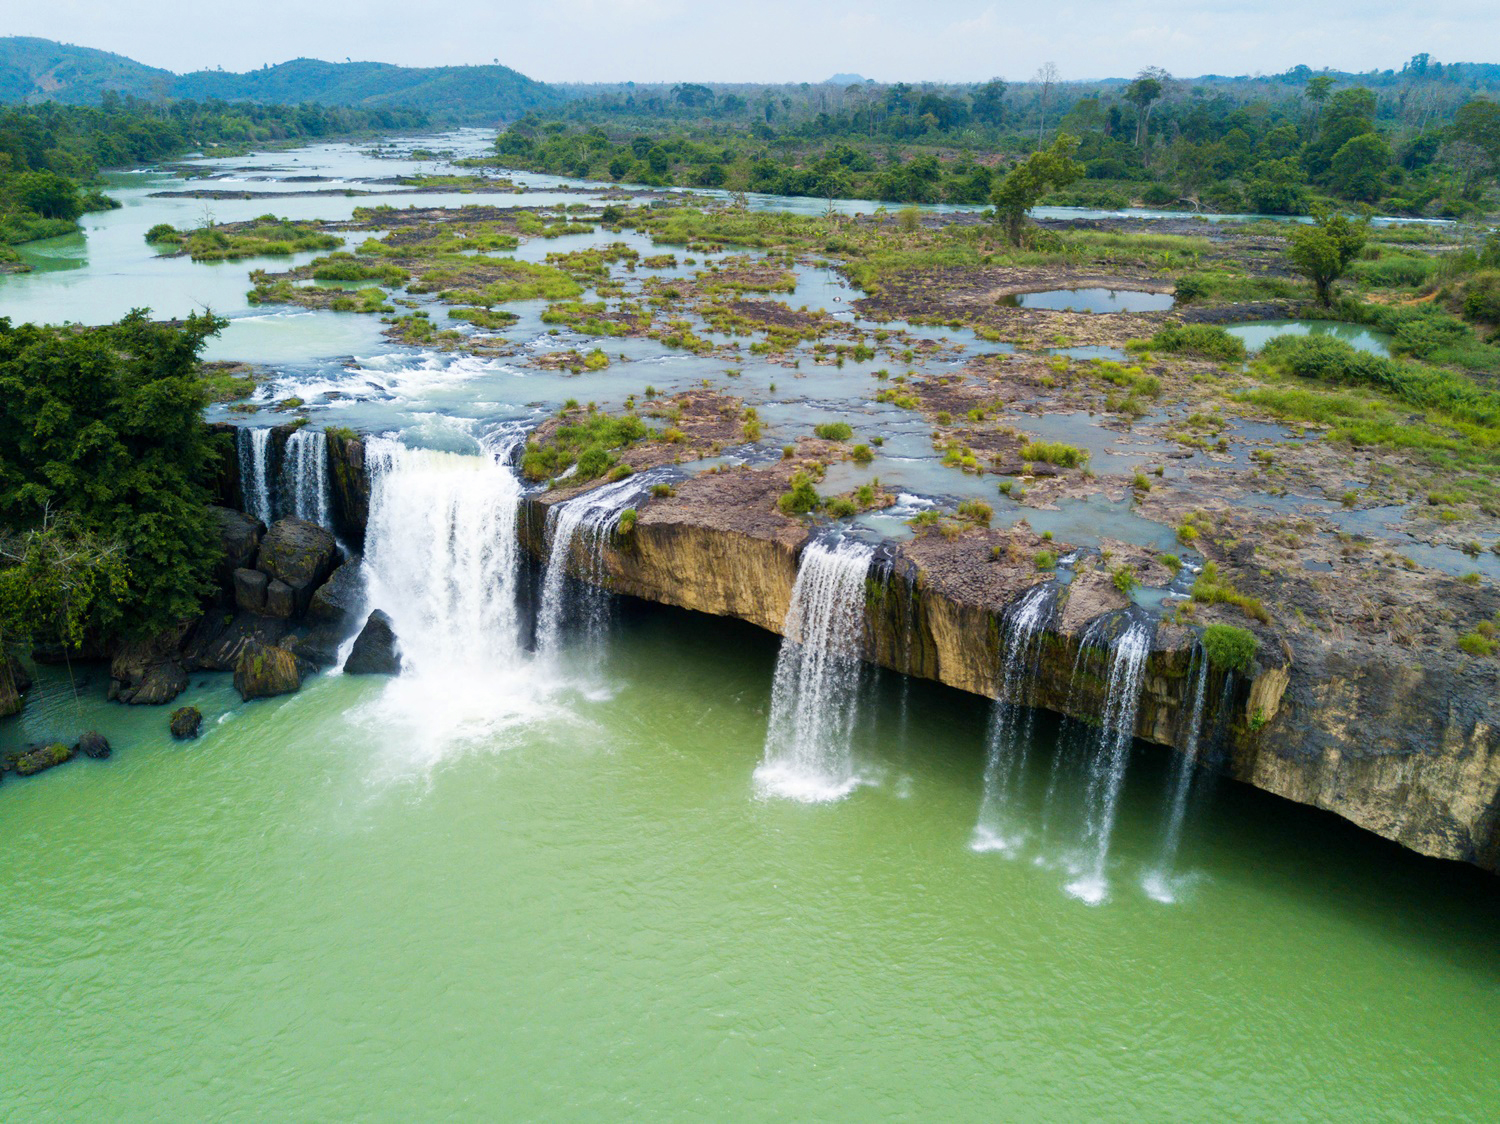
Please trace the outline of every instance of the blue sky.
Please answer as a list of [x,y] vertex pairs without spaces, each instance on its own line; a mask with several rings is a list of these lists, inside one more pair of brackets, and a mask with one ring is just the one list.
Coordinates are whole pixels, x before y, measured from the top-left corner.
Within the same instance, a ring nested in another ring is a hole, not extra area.
[[0,30],[106,49],[176,71],[215,67],[240,71],[302,55],[338,61],[348,57],[421,66],[499,61],[549,81],[817,81],[842,71],[881,80],[980,80],[997,74],[1013,80],[1029,78],[1043,62],[1055,61],[1065,80],[1130,75],[1151,64],[1180,75],[1277,73],[1299,63],[1353,70],[1395,67],[1420,50],[1444,61],[1500,61],[1500,1],[1442,0],[1420,4],[1373,0],[1360,4],[1227,0],[1064,0],[1045,4],[966,0],[762,0],[734,5],[693,0],[444,0],[439,5],[400,0],[205,0],[192,6],[147,0],[0,0]]

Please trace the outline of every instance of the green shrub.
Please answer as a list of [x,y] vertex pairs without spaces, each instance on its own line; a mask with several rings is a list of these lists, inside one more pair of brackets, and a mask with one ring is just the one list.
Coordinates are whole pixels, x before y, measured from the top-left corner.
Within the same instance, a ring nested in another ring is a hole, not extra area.
[[1150,338],[1149,345],[1156,350],[1172,353],[1194,355],[1207,359],[1225,362],[1242,361],[1247,357],[1244,341],[1219,326],[1203,324],[1167,325]]
[[1054,570],[1057,565],[1057,556],[1054,552],[1048,551],[1039,551],[1034,556],[1033,560],[1036,569],[1040,571],[1047,571]]
[[1211,664],[1225,669],[1241,673],[1248,672],[1258,651],[1258,639],[1248,630],[1234,626],[1216,623],[1206,627],[1200,637],[1204,650]]
[[150,228],[145,236],[145,241],[150,244],[180,244],[183,239],[181,233],[169,224],[161,223]]
[[635,528],[637,521],[637,511],[633,508],[627,508],[621,512],[617,526],[617,533],[622,536],[630,535]]
[[1039,461],[1063,467],[1076,467],[1086,462],[1090,456],[1089,451],[1061,442],[1032,441],[1022,447],[1020,454],[1024,461],[1035,462]]
[[827,501],[825,509],[829,515],[835,518],[845,518],[857,514],[859,508],[851,498],[839,496]]
[[816,426],[814,431],[817,436],[824,439],[838,441],[848,440],[853,434],[853,430],[847,423],[839,422],[827,423]]
[[778,507],[784,514],[791,515],[805,514],[815,509],[819,504],[820,500],[811,478],[806,472],[796,471],[791,478],[791,489],[778,499]]
[[969,499],[961,502],[957,508],[957,514],[962,518],[983,526],[988,526],[993,515],[993,510],[990,505],[976,499]]

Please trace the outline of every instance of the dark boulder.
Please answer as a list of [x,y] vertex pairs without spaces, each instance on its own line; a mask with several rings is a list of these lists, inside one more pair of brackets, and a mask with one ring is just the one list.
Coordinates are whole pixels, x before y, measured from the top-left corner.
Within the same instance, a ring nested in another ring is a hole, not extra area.
[[214,516],[220,539],[220,557],[215,569],[215,581],[225,594],[234,594],[234,576],[237,569],[252,568],[266,529],[260,521],[239,511],[221,507],[210,508]]
[[370,487],[363,441],[357,437],[330,432],[328,438],[331,502],[331,514],[337,534],[356,550],[362,550],[369,513]]
[[293,653],[282,647],[252,642],[242,650],[234,670],[234,686],[244,700],[277,696],[296,692],[300,687],[301,675],[298,663]]
[[112,753],[110,744],[104,736],[94,731],[90,731],[81,736],[78,743],[73,747],[75,752],[80,752],[92,759],[107,759]]
[[197,707],[189,706],[183,706],[174,711],[170,718],[169,729],[174,739],[183,740],[196,738],[199,734],[203,717]]
[[71,760],[75,753],[74,749],[61,743],[54,743],[49,745],[35,747],[27,749],[14,758],[13,768],[19,775],[30,776]]
[[365,588],[360,558],[353,558],[339,566],[332,575],[314,594],[309,605],[307,616],[310,620],[332,623],[344,623],[352,620],[364,605],[365,597]]
[[331,532],[311,522],[288,517],[273,524],[260,545],[255,568],[290,587],[294,594],[296,613],[306,611],[314,592],[332,573],[338,557],[337,544]]
[[268,584],[270,580],[267,575],[256,569],[241,567],[233,571],[233,582],[234,602],[237,608],[254,613],[259,613],[265,610]]
[[195,670],[234,671],[245,648],[253,643],[272,645],[280,643],[290,630],[290,622],[244,612],[236,614],[210,613],[200,619],[184,646],[184,658],[188,667]]
[[401,672],[401,659],[397,640],[389,616],[381,610],[375,610],[370,615],[355,642],[343,669],[344,673],[353,675],[372,674],[395,675]]
[[184,642],[195,622],[185,622],[141,640],[127,641],[117,648],[111,661],[109,698],[131,705],[158,705],[170,701],[187,688],[188,678],[181,654]]
[[297,613],[296,595],[292,588],[284,582],[272,579],[267,585],[264,612],[266,616],[276,619],[289,620]]

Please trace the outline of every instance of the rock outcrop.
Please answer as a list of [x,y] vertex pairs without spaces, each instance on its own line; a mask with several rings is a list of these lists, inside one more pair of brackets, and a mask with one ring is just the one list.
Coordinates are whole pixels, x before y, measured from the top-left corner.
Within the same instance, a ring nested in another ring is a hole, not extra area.
[[[266,534],[259,547],[255,568],[268,576],[272,583],[279,581],[290,589],[295,614],[306,612],[316,589],[333,573],[338,557],[337,543],[332,533],[314,523],[295,518],[277,520]],[[273,594],[269,583],[267,590],[268,605]]]
[[381,610],[375,610],[369,616],[354,643],[343,668],[344,674],[357,675],[375,674],[395,675],[400,673],[401,661],[398,642],[389,616]]
[[202,721],[202,715],[197,707],[185,706],[174,711],[170,718],[169,729],[173,738],[177,740],[187,740],[197,738],[200,732]]
[[301,674],[297,661],[293,653],[282,647],[251,641],[241,652],[234,670],[234,686],[244,700],[273,697],[296,692],[300,688]]
[[192,626],[192,622],[185,623],[142,640],[126,642],[117,649],[111,661],[109,697],[113,700],[136,705],[159,705],[175,699],[188,685],[188,674],[181,656],[182,645]]
[[360,438],[331,430],[327,435],[332,520],[337,535],[354,550],[362,552],[370,502],[370,481],[366,467],[364,443]]

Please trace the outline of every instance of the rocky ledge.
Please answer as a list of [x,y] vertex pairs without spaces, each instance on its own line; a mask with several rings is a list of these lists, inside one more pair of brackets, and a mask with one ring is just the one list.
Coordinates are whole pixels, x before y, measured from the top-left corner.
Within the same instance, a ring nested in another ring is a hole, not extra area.
[[[1336,634],[1279,630],[1216,604],[1194,615],[1194,626],[1221,620],[1252,631],[1258,642],[1254,661],[1239,672],[1213,667],[1204,726],[1217,734],[1203,750],[1203,763],[1245,783],[1331,812],[1421,853],[1500,871],[1500,682],[1493,662],[1344,639]],[[1073,672],[1086,631],[1115,628],[1135,610],[1100,561],[1084,555],[1066,585],[1054,574],[1037,572],[1033,552],[1054,545],[1022,526],[1005,530],[971,528],[960,534],[928,533],[880,548],[869,574],[863,656],[873,663],[993,699],[1002,690],[1002,638],[1007,607],[1039,581],[1057,585],[1031,702],[1085,721],[1103,712],[1104,677]],[[736,617],[779,634],[789,607],[801,552],[819,529],[775,511],[775,498],[787,489],[793,464],[706,474],[675,484],[675,494],[643,500],[626,532],[613,532],[601,547],[604,581],[612,592],[710,614]],[[1186,745],[1198,629],[1164,619],[1156,625],[1136,727],[1137,737],[1181,750]],[[587,490],[586,486],[535,494],[523,508],[522,539],[534,557],[546,557],[548,509]],[[1141,573],[1154,561],[1136,547],[1105,543]],[[569,566],[579,576],[599,574],[600,568],[577,548]]]

